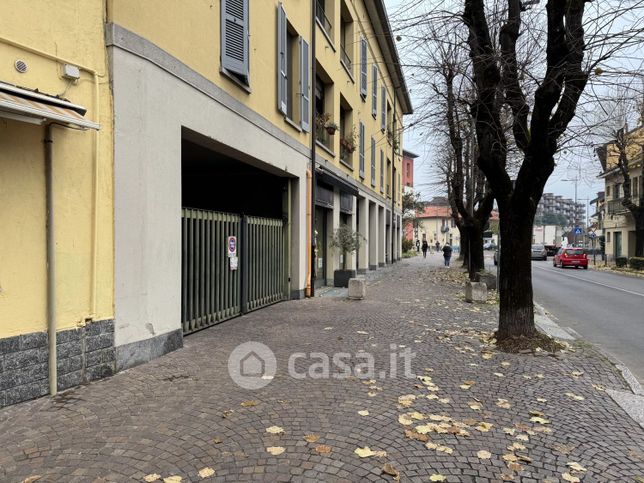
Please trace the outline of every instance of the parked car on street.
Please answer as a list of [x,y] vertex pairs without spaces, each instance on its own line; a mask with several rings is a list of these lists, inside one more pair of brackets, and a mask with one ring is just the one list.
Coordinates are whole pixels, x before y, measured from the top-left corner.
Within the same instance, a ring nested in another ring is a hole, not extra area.
[[548,256],[555,256],[559,248],[555,245],[546,245],[548,244],[544,245]]
[[588,270],[588,258],[583,248],[560,248],[553,260],[553,266],[558,266],[562,268],[567,266],[580,267]]
[[547,251],[544,245],[540,244],[534,244],[531,248],[531,259],[543,260],[543,261],[547,260]]

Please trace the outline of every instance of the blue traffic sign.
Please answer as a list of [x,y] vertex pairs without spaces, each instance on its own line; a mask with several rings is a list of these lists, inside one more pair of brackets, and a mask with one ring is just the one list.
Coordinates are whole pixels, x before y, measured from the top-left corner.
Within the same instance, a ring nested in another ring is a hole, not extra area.
[[574,234],[579,235],[583,233],[583,229],[580,227],[575,227],[574,232]]

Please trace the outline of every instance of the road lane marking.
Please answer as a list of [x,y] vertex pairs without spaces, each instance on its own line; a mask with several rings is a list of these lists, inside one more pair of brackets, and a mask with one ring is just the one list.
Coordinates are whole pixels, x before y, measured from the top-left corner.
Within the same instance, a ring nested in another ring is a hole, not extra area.
[[534,268],[548,272],[555,273],[559,275],[579,280],[581,281],[598,285],[615,290],[642,297],[644,297],[643,293],[636,292],[606,284],[586,279],[563,273],[550,269],[542,268],[544,267],[532,266]]

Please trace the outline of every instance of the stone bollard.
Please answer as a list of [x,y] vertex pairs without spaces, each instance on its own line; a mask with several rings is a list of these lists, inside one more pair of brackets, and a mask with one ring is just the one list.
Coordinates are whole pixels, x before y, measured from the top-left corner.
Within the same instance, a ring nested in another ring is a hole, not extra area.
[[497,282],[497,278],[495,274],[491,272],[487,271],[482,271],[475,274],[475,281],[485,283],[487,288],[490,290],[496,290]]
[[362,300],[366,295],[366,281],[362,278],[350,278],[348,286],[348,298],[354,300]]
[[487,287],[485,283],[481,282],[475,282],[467,281],[465,288],[465,300],[468,302],[487,302]]

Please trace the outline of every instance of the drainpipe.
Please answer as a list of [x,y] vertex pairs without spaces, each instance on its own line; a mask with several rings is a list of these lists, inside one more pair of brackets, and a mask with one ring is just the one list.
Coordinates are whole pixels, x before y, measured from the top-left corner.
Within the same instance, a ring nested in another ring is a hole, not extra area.
[[48,346],[48,357],[49,391],[51,395],[57,394],[57,362],[56,339],[56,325],[55,262],[54,215],[53,202],[53,182],[52,175],[53,151],[52,124],[47,124],[45,128],[44,148],[45,166],[46,208],[46,256],[47,262],[46,291]]
[[397,101],[396,87],[394,87],[394,98],[392,130],[392,163],[391,180],[392,194],[391,217],[390,223],[391,239],[391,249],[390,256],[392,265],[394,262],[394,248],[395,238],[394,230],[395,208],[395,187],[396,180],[394,179],[395,175],[395,162],[396,150],[395,146],[396,132],[396,99]]
[[[309,293],[310,298],[315,296],[315,282],[314,278],[315,270],[315,216],[315,198],[316,176],[316,138],[315,119],[313,114],[314,102],[310,102],[311,106],[310,110],[311,120],[310,124],[311,128],[311,181],[310,185],[311,201],[310,210],[311,208],[310,243],[311,254],[310,261],[310,274],[309,278],[310,282]],[[315,100],[316,84],[316,4],[317,0],[311,0],[311,61],[311,90],[310,99]]]

